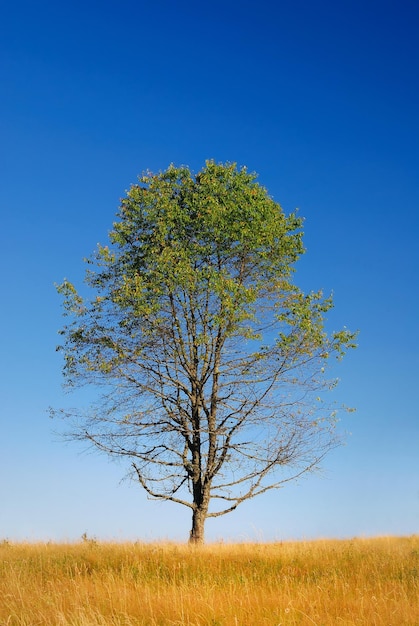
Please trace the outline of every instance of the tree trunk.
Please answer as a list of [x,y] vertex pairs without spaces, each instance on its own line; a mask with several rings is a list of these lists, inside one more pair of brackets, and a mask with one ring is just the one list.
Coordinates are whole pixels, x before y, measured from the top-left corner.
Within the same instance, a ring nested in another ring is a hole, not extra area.
[[204,528],[207,514],[207,510],[202,508],[197,508],[193,510],[192,523],[192,528],[190,532],[190,536],[189,541],[190,544],[204,544]]

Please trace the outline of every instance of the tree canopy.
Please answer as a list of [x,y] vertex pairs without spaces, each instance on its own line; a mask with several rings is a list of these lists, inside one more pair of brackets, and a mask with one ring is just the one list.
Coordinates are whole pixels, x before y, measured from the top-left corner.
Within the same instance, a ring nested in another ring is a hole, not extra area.
[[66,280],[59,287],[69,321],[62,331],[65,378],[70,386],[91,383],[103,391],[87,413],[76,410],[65,414],[76,422],[71,436],[84,440],[112,456],[126,457],[132,475],[152,498],[168,500],[187,506],[192,512],[191,542],[203,542],[205,519],[233,511],[240,503],[314,469],[334,443],[335,414],[319,401],[319,393],[335,384],[325,376],[326,365],[331,356],[342,357],[348,348],[354,347],[355,334],[345,329],[327,334],[324,317],[334,304],[319,292],[303,293],[294,283],[294,265],[303,253],[302,219],[294,213],[287,215],[246,168],[210,161],[195,175],[186,167],[171,166],[160,174],[144,174],[123,199],[107,245],[100,246],[88,263],[85,296]]

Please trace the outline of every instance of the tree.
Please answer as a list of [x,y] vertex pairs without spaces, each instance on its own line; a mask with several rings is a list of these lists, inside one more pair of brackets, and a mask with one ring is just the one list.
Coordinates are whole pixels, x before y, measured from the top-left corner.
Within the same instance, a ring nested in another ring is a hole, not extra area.
[[354,343],[355,334],[344,329],[328,335],[324,327],[325,315],[333,303],[320,292],[304,294],[292,281],[295,263],[303,252],[301,221],[294,213],[287,216],[247,169],[210,161],[194,176],[188,168],[170,166],[164,173],[143,175],[123,200],[107,246],[99,246],[86,272],[87,295],[82,296],[67,279],[57,289],[64,297],[65,312],[71,319],[63,329],[64,376],[70,386],[90,383],[102,385],[103,393],[86,414],[76,410],[62,413],[76,421],[70,437],[83,440],[109,455],[129,459],[130,473],[152,498],[167,500],[189,507],[192,513],[191,542],[203,543],[205,519],[231,512],[241,503],[316,468],[336,440],[334,434],[335,414],[324,407],[317,394],[335,384],[325,379],[325,364],[333,355],[340,358]]

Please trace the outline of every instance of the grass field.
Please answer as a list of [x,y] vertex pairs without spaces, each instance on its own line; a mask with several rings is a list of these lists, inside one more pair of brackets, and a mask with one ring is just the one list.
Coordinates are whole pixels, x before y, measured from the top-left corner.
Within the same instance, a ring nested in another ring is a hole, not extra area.
[[101,625],[138,626],[200,625],[213,626],[289,626],[293,625],[322,626],[419,626],[419,536],[410,537],[257,544],[211,544],[200,548],[174,544],[104,543],[88,540],[75,544],[58,544],[0,543],[0,626],[92,626]]

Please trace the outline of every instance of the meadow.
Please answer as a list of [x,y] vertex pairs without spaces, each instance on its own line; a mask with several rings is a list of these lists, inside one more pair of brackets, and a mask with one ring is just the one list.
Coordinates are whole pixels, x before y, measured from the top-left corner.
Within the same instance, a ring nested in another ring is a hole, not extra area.
[[24,543],[0,542],[0,626],[7,626],[249,626],[359,626],[419,626],[419,536],[401,538],[387,538],[244,544],[212,544],[194,547],[167,543],[104,543],[85,538],[80,543]]

